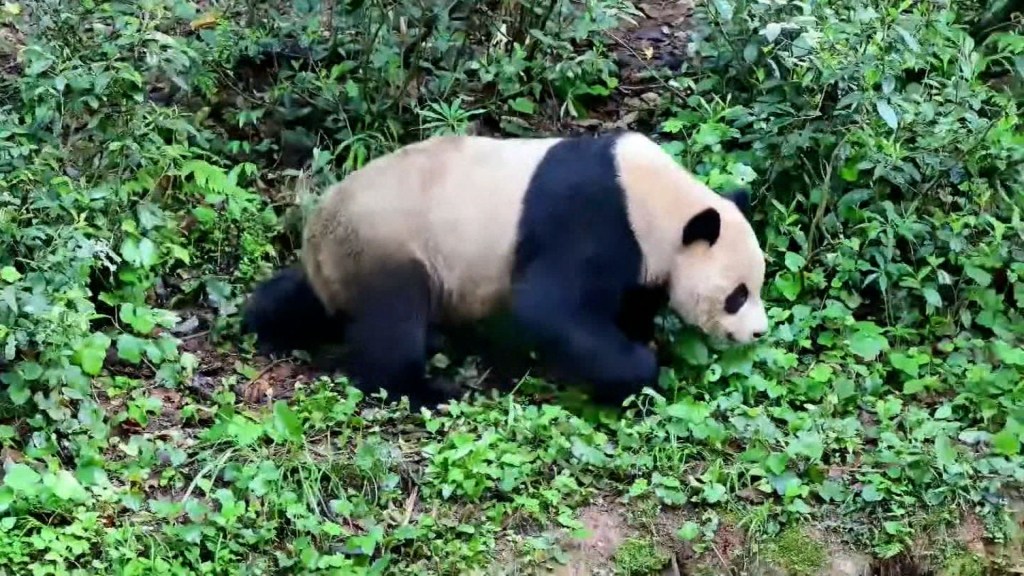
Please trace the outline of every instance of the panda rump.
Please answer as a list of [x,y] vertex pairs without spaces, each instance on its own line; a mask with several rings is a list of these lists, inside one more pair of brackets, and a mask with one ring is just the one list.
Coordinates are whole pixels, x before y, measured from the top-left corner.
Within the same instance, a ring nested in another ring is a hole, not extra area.
[[[655,314],[674,297],[671,286],[680,251],[698,252],[695,262],[733,258],[757,300],[763,274],[763,258],[746,218],[747,192],[724,198],[704,186],[654,142],[639,133],[621,132],[592,137],[499,139],[474,136],[433,137],[373,160],[327,190],[305,227],[300,265],[285,269],[258,287],[244,311],[243,329],[255,333],[263,348],[280,351],[343,338],[349,345],[349,375],[357,386],[371,392],[383,387],[396,396],[407,395],[413,407],[448,400],[452,395],[431,388],[424,379],[431,326],[475,321],[507,308],[558,370],[593,384],[595,400],[616,403],[656,382],[659,368],[648,342],[653,338]],[[696,312],[696,298],[671,304],[686,322],[710,325],[714,321]],[[731,243],[722,250],[711,250],[723,236]]]

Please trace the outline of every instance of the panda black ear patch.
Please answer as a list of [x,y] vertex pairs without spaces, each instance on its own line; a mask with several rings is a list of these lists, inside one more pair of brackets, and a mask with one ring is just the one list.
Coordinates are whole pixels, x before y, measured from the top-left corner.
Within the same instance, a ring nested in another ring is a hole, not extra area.
[[684,228],[682,236],[682,242],[685,247],[699,241],[705,241],[710,245],[714,245],[719,237],[721,229],[721,217],[717,210],[712,207],[708,207],[691,218]]
[[741,188],[726,195],[726,197],[734,203],[744,215],[749,218],[750,204],[750,200],[751,194],[749,189],[745,188]]

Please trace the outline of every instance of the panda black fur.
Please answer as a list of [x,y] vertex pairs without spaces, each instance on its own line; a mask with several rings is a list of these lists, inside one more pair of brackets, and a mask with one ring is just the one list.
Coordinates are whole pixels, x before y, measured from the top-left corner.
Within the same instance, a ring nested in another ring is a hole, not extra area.
[[434,327],[478,320],[506,308],[558,369],[593,384],[595,400],[616,403],[656,382],[659,368],[648,342],[653,338],[655,314],[667,303],[686,321],[714,335],[749,343],[768,329],[760,294],[764,278],[764,257],[745,214],[749,197],[744,191],[725,198],[709,190],[652,141],[638,133],[624,132],[592,137],[502,140],[482,137],[439,137],[414,144],[372,161],[329,189],[305,227],[301,265],[286,269],[257,288],[244,312],[243,329],[254,332],[264,349],[286,350],[344,338],[350,348],[349,376],[365,391],[385,388],[394,396],[407,395],[412,406],[442,402],[450,397],[426,385],[425,367]]

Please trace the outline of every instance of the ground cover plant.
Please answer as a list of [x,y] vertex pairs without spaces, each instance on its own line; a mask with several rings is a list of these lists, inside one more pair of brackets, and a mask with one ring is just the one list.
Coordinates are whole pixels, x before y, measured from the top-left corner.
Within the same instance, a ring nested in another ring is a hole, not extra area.
[[[701,0],[693,4],[609,0],[339,1],[37,0],[0,5],[0,574],[444,574],[533,572],[651,574],[1010,574],[1024,569],[1024,456],[1024,187],[1021,97],[1024,45],[1013,2]],[[237,309],[251,284],[294,255],[301,220],[325,184],[400,144],[441,133],[555,134],[618,127],[643,129],[713,187],[749,183],[767,256],[772,334],[757,348],[723,351],[666,317],[658,342],[670,359],[660,386],[616,411],[601,410],[532,373],[503,395],[488,391],[489,365],[447,353],[433,363],[479,391],[445,412],[411,415],[323,375],[305,358],[272,361],[255,356],[237,329]]]

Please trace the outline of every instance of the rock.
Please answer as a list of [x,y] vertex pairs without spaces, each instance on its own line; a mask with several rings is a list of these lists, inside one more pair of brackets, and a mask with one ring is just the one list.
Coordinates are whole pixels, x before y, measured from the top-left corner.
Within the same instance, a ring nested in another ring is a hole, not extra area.
[[669,566],[663,569],[660,576],[683,576],[680,570],[675,556],[673,555],[671,558]]
[[649,28],[647,29],[641,30],[634,35],[634,38],[638,40],[644,40],[658,43],[665,42],[667,34],[664,30],[657,28]]
[[191,316],[171,328],[171,332],[180,336],[194,333],[198,328],[200,323],[198,316]]
[[653,92],[648,92],[641,95],[641,99],[646,103],[651,106],[656,106],[661,102],[661,97],[657,94]]
[[555,567],[550,576],[578,576],[602,574],[610,574],[614,572],[613,556],[627,538],[629,531],[625,518],[616,510],[604,509],[598,506],[590,506],[581,511],[579,519],[590,534],[586,537],[567,544],[568,561],[567,565]]
[[841,551],[833,553],[826,576],[870,576],[872,559],[868,555],[852,552]]

